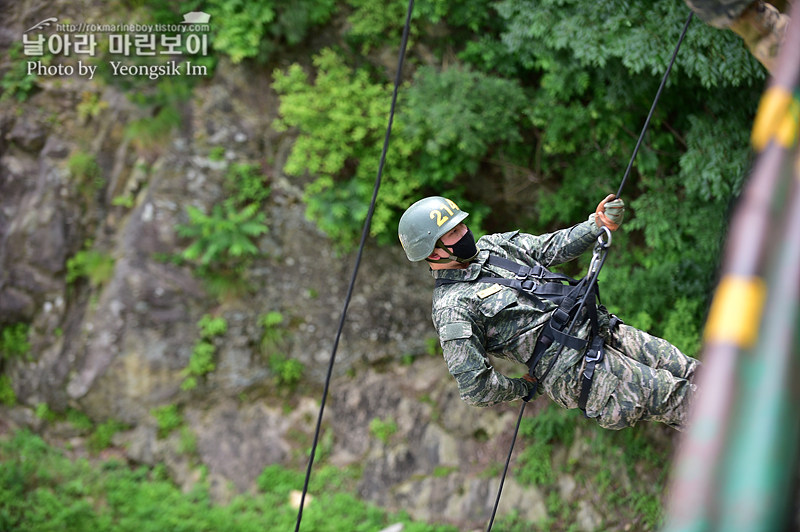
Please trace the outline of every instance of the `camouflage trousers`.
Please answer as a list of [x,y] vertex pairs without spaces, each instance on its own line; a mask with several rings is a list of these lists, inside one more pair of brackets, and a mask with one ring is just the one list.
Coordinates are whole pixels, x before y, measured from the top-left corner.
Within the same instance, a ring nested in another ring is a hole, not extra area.
[[[610,334],[605,330],[605,357],[596,367],[586,410],[587,416],[595,419],[601,427],[612,429],[620,429],[634,425],[639,421],[658,421],[683,431],[687,422],[689,406],[697,388],[692,381],[699,362],[683,353],[667,341],[625,324],[619,324]],[[582,382],[583,356],[576,357],[577,351],[567,357],[573,361],[572,366],[552,379],[546,379],[544,391],[556,402],[567,408],[576,408]]]

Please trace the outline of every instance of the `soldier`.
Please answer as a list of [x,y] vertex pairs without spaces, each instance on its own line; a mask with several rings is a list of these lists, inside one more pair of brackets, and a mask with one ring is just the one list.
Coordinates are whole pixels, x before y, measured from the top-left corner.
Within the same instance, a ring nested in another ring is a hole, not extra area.
[[706,23],[714,27],[722,29],[728,28],[744,39],[749,50],[767,69],[770,73],[774,73],[780,46],[784,38],[789,21],[789,17],[779,12],[774,6],[761,0],[685,0],[694,13]]
[[[564,408],[579,408],[605,428],[621,429],[642,420],[660,421],[682,431],[686,422],[688,404],[696,388],[692,381],[698,363],[664,340],[626,325],[592,300],[583,309],[571,332],[565,325],[577,312],[576,299],[586,292],[566,276],[548,271],[549,267],[572,260],[591,247],[601,233],[618,229],[624,215],[624,203],[610,194],[586,220],[570,228],[538,236],[516,231],[483,236],[477,242],[463,220],[469,215],[446,197],[432,196],[416,202],[405,211],[399,223],[399,237],[409,261],[427,261],[436,283],[433,294],[432,318],[440,340],[448,370],[455,379],[462,399],[470,405],[483,406],[519,399],[528,400],[542,392]],[[528,365],[529,371],[523,378],[510,378],[493,369],[489,355]]]

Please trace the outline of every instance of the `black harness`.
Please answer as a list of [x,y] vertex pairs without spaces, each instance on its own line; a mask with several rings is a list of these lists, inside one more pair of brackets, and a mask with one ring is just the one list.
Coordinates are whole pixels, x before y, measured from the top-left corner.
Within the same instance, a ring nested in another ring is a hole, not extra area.
[[[590,339],[586,340],[567,333],[568,325],[578,311],[580,301],[588,295],[588,275],[580,280],[561,274],[552,272],[540,265],[528,266],[509,259],[490,254],[485,264],[512,272],[514,277],[492,277],[482,273],[472,282],[492,283],[507,286],[532,299],[538,309],[545,310],[546,306],[542,300],[548,300],[558,305],[540,334],[531,356],[527,363],[530,377],[534,375],[534,370],[547,349],[554,343],[561,344],[565,347],[580,351],[587,347],[584,357],[585,362],[578,405],[586,416],[586,408],[596,366],[604,358],[604,342],[599,333],[597,310],[599,291],[594,282],[586,307],[590,323]],[[533,392],[529,398],[535,396],[539,381],[543,381],[553,366],[557,357],[553,357],[545,371],[537,381]],[[436,287],[463,282],[471,282],[440,278],[436,280]],[[612,330],[620,321],[613,315],[611,325]]]

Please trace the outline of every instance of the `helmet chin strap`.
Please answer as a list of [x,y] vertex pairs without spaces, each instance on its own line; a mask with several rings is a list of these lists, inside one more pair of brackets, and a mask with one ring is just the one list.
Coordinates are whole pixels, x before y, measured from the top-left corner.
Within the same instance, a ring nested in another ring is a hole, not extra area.
[[473,261],[478,254],[478,251],[472,256],[468,258],[464,258],[458,257],[454,255],[449,251],[449,247],[444,244],[441,240],[437,240],[436,247],[444,250],[449,252],[447,258],[435,259],[426,258],[425,260],[430,263],[445,264],[443,263],[455,262],[453,261],[463,264],[467,264]]

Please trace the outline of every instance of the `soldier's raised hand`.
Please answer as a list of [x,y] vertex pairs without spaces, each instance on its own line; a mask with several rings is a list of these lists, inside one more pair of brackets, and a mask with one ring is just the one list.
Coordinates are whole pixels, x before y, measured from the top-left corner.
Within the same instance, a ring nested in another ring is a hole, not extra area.
[[595,223],[600,227],[606,226],[610,231],[616,231],[622,223],[624,216],[624,203],[622,199],[613,199],[617,196],[613,194],[609,194],[606,198],[599,203],[595,212]]

